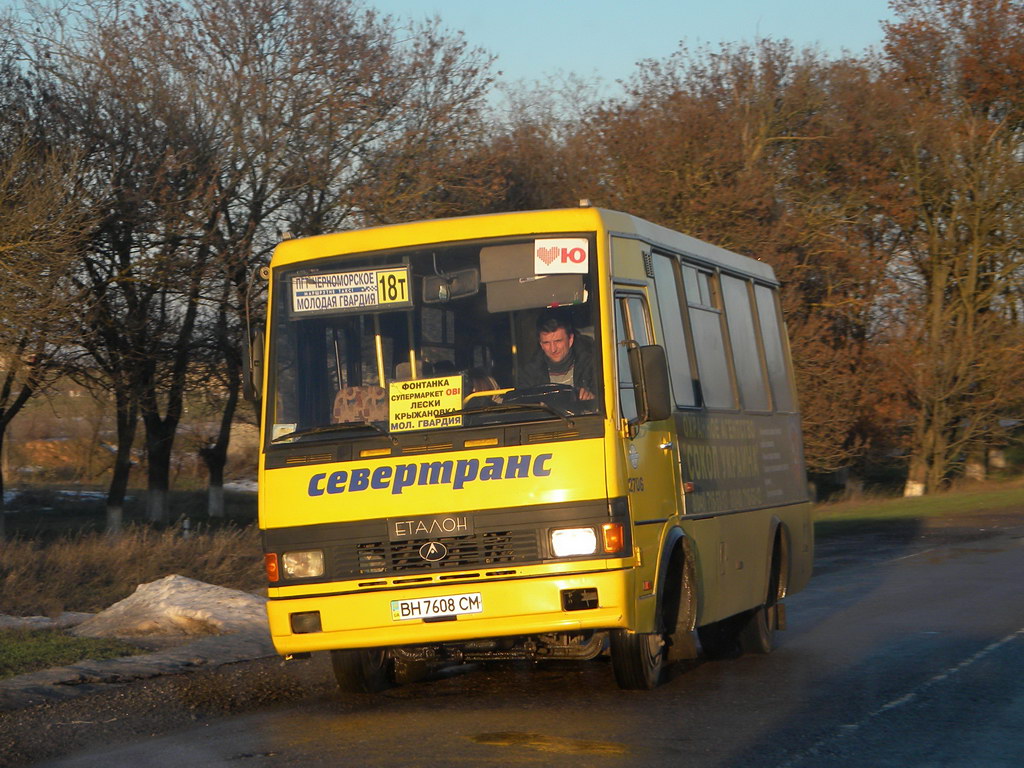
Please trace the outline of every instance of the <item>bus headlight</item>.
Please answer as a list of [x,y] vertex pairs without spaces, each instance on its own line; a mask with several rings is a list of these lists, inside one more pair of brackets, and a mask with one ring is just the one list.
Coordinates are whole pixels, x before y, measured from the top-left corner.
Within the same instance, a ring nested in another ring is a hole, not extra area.
[[589,526],[580,528],[572,528],[558,529],[551,531],[551,545],[553,554],[557,557],[563,557],[594,554],[597,549],[597,536],[595,530]]
[[310,578],[322,576],[324,572],[324,556],[322,550],[311,550],[309,551],[287,552],[283,554],[281,560],[283,572],[286,578]]

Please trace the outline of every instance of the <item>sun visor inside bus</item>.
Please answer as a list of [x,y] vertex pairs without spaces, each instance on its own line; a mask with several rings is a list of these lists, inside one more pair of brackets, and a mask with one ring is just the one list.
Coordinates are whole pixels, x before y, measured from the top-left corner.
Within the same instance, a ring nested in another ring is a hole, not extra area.
[[585,292],[581,274],[564,274],[505,280],[486,283],[487,308],[489,313],[562,305],[578,304],[585,302]]
[[532,242],[508,245],[483,247],[480,252],[480,280],[486,285],[487,307],[490,313],[581,303],[586,300],[581,274],[536,275],[534,271],[534,247]]
[[532,243],[519,243],[519,244],[483,247],[480,252],[480,278],[482,282],[487,283],[530,277],[534,277],[534,247]]

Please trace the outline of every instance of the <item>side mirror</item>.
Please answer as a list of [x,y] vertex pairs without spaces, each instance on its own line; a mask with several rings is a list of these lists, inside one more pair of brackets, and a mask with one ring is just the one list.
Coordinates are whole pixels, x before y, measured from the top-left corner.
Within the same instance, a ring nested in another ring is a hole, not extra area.
[[649,421],[659,421],[669,418],[672,412],[672,402],[667,363],[664,348],[658,344],[646,346],[631,346],[627,352],[634,385],[634,395],[636,399],[637,425]]
[[247,346],[246,351],[246,365],[243,377],[243,397],[249,402],[257,402],[261,401],[263,376],[264,354],[264,344],[265,338],[263,330],[257,330]]

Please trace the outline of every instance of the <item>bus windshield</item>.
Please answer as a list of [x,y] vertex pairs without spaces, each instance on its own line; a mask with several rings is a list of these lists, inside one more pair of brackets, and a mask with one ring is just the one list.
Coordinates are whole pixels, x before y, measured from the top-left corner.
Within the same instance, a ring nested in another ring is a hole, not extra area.
[[275,324],[272,328],[268,438],[274,443],[548,420],[569,420],[580,415],[601,413],[594,233],[569,233],[392,250],[291,265],[274,273]]

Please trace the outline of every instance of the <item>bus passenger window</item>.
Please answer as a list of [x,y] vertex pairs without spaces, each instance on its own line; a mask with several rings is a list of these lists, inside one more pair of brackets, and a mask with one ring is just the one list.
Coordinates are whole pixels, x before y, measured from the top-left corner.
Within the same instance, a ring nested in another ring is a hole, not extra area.
[[796,408],[792,384],[788,373],[779,312],[775,291],[765,286],[756,285],[754,290],[769,379],[771,384],[776,412],[795,412]]
[[768,411],[771,407],[754,325],[748,281],[722,274],[721,282],[735,370],[738,381],[743,409],[750,411]]
[[727,358],[722,323],[720,301],[715,289],[714,274],[683,264],[682,270],[692,332],[699,382],[704,405],[713,408],[735,408],[735,395],[733,381]]
[[691,370],[679,294],[672,257],[655,253],[653,263],[655,278],[655,286],[663,329],[663,343],[668,361],[673,392],[676,404],[683,406],[693,406],[697,404],[694,378]]

